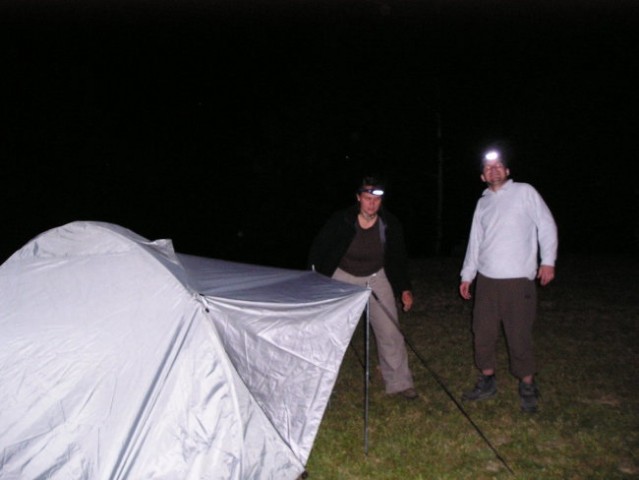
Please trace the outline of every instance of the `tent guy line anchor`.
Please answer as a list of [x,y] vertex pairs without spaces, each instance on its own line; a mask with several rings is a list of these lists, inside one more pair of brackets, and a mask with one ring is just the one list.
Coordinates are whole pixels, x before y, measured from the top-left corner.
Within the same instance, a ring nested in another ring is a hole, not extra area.
[[[392,321],[403,337],[407,345],[433,377],[438,384],[452,401],[463,415],[474,428],[482,439],[493,452],[497,458],[512,475],[516,475],[512,469],[476,423],[472,419],[457,399],[452,394],[449,389],[439,376],[429,365],[425,358],[418,352],[413,343],[402,330],[398,320],[380,300],[374,291],[371,288],[371,295],[382,309]],[[367,366],[367,384],[368,382],[368,364]]]

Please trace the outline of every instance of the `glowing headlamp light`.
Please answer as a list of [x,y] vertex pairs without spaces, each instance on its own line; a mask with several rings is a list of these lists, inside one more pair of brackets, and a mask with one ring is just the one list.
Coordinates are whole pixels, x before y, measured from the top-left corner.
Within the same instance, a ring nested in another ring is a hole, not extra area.
[[493,150],[488,152],[487,152],[484,157],[484,160],[487,161],[495,161],[500,159],[500,155],[498,151]]
[[376,196],[380,196],[384,195],[384,190],[380,188],[359,188],[357,193],[368,193]]

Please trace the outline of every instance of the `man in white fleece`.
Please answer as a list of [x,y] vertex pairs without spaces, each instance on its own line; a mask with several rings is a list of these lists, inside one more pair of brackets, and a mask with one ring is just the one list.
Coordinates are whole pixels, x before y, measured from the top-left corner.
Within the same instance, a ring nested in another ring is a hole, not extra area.
[[537,412],[539,391],[534,379],[536,369],[533,349],[532,328],[536,317],[537,299],[535,278],[543,287],[554,279],[558,241],[556,224],[549,209],[540,195],[531,185],[515,182],[509,178],[510,172],[504,158],[494,150],[483,157],[481,179],[487,186],[475,209],[467,250],[461,273],[460,294],[465,299],[471,299],[471,284],[475,281],[473,323],[475,362],[481,373],[474,388],[464,393],[462,399],[472,401],[488,398],[496,394],[496,348],[502,322],[508,346],[511,373],[519,379],[519,392],[522,412]]

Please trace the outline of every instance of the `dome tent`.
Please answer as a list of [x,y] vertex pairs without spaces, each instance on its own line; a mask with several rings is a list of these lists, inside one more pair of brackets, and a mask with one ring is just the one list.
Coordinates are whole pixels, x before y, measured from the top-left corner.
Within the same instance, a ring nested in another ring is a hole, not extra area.
[[169,240],[149,241],[118,225],[95,222],[74,222],[41,234],[15,253],[0,268],[0,421],[0,478],[99,479],[296,479],[303,471],[350,339],[368,300],[370,291],[334,281],[311,272],[248,265],[175,253]]

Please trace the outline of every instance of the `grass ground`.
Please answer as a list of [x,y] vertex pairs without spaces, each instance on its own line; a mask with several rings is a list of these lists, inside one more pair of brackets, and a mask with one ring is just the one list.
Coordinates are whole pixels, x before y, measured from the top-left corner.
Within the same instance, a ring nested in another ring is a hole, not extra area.
[[[475,382],[470,325],[471,305],[456,294],[460,259],[444,258],[417,260],[412,263],[416,304],[414,310],[401,316],[404,332],[418,355],[409,348],[409,356],[420,398],[414,401],[384,395],[381,382],[374,373],[373,359],[366,432],[364,419],[363,330],[359,327],[345,358],[307,466],[309,480],[403,479],[639,479],[639,258],[563,258],[558,265],[556,281],[539,291],[539,314],[534,333],[539,371],[537,378],[542,394],[539,413],[533,415],[520,413],[516,379],[508,373],[508,360],[504,343],[500,346],[497,396],[479,403],[455,403],[446,390],[456,399]],[[371,358],[376,358],[373,344]],[[436,380],[435,373],[445,389]]]

